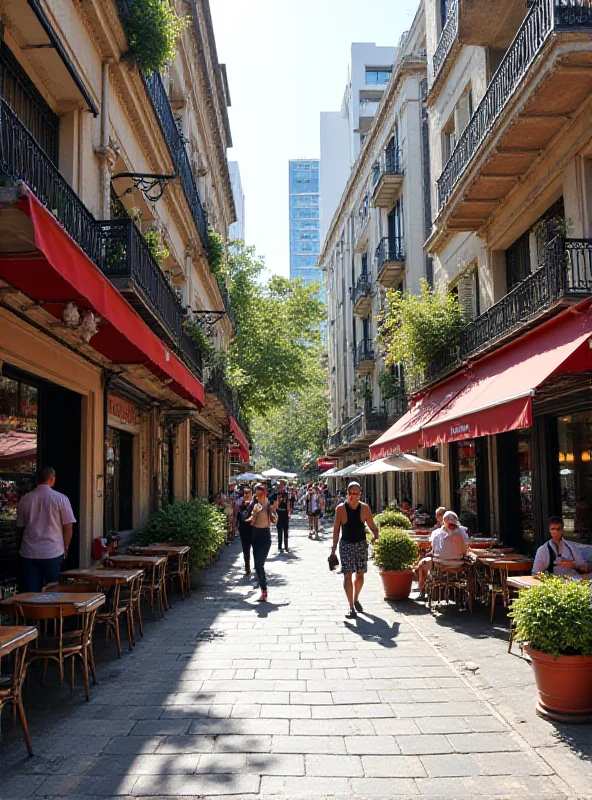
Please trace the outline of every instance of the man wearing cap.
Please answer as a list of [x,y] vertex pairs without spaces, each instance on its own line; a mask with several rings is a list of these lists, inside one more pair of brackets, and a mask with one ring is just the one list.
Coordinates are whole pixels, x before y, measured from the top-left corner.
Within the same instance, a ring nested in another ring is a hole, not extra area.
[[433,542],[433,556],[435,561],[446,566],[461,567],[463,562],[463,558],[467,553],[469,545],[469,537],[465,527],[460,525],[458,517],[456,513],[452,511],[446,511],[443,516],[443,527],[435,534]]
[[[346,501],[337,506],[333,534],[333,544],[331,553],[334,557],[339,541],[339,553],[342,567],[341,571],[344,576],[344,587],[350,609],[346,615],[346,619],[355,619],[358,612],[364,612],[359,598],[364,582],[364,575],[367,571],[368,553],[368,543],[366,539],[366,525],[373,532],[375,541],[378,537],[378,530],[368,505],[360,501],[361,493],[360,483],[352,482],[348,485]],[[352,579],[355,572],[355,580]]]

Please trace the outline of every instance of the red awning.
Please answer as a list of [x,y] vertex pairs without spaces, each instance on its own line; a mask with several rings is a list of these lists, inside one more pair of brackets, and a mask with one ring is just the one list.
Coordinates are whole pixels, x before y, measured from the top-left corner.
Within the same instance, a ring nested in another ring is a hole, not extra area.
[[233,416],[228,414],[231,432],[235,437],[239,446],[244,463],[249,463],[250,454],[249,451],[249,441],[236,421]]
[[38,254],[0,256],[0,276],[32,299],[42,303],[45,310],[60,320],[65,302],[74,302],[81,309],[91,309],[103,318],[98,332],[91,340],[91,347],[116,364],[142,364],[179,396],[200,406],[204,406],[205,396],[203,385],[168,347],[146,324],[125,299],[67,233],[56,219],[28,190],[26,194],[15,206],[31,220]]
[[464,388],[437,414],[422,426],[424,447],[524,428],[532,426],[532,399],[537,389],[555,372],[576,372],[592,369],[592,350],[589,345],[592,332],[592,307],[585,309],[571,309],[475,364],[473,376]]
[[463,373],[459,373],[443,383],[434,387],[418,399],[412,407],[390,428],[375,441],[370,447],[370,456],[373,461],[391,455],[415,450],[423,446],[422,435],[422,427],[450,403],[467,384],[470,379]]

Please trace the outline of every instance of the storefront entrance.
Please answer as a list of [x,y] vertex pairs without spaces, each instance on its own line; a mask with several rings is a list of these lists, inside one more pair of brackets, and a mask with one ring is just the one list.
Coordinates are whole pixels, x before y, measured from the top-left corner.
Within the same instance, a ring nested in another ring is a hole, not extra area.
[[[16,370],[5,364],[0,379],[0,584],[14,584],[18,574],[18,551],[20,544],[14,530],[18,502],[21,496],[36,486],[36,470],[42,466],[50,465],[57,471],[55,489],[67,495],[78,520],[80,511],[81,425],[81,396],[75,393],[26,373]],[[75,523],[67,564],[71,567],[78,566],[80,545],[79,534],[79,523]]]
[[478,534],[489,535],[490,525],[487,444],[486,439],[484,437],[453,443],[450,447],[451,494],[453,509],[459,516],[461,523],[467,527],[473,535]]
[[132,434],[110,427],[108,431],[107,450],[106,499],[106,533],[131,530],[133,526],[133,446],[134,438]]

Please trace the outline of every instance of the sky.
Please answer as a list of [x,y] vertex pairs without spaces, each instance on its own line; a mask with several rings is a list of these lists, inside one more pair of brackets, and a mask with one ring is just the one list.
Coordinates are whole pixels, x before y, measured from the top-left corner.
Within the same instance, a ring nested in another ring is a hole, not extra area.
[[384,46],[396,46],[403,32],[410,28],[420,0],[239,0],[210,0],[219,61],[227,65],[231,102],[229,113],[234,147],[228,151],[228,159],[238,161],[246,200],[246,242],[256,247],[271,272],[289,275],[288,163],[291,158],[319,158],[320,111],[339,110],[346,83],[351,42],[372,42]]

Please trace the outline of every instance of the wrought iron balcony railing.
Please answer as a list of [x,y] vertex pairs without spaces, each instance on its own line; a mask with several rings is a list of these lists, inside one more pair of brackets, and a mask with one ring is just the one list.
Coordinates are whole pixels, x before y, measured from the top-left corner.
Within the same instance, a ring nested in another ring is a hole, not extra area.
[[592,28],[592,7],[589,0],[533,0],[531,7],[491,81],[483,98],[457,143],[437,182],[439,211],[447,203],[455,187],[503,111],[524,79],[535,59],[551,35],[556,31],[569,31]]
[[199,380],[202,381],[203,375],[202,355],[200,351],[196,346],[192,338],[183,330],[181,335],[180,346],[180,352],[190,368]]
[[4,99],[0,95],[0,172],[14,180],[20,180],[27,184],[38,200],[51,211],[68,233],[93,261],[97,262],[98,244],[98,234],[94,217]]
[[218,399],[227,412],[237,419],[239,416],[239,405],[237,395],[230,387],[223,369],[215,365],[210,365],[205,368],[206,387],[206,391],[217,396]]
[[355,287],[352,287],[351,292],[351,300],[354,306],[355,306],[362,297],[366,297],[370,295],[372,288],[372,279],[369,273],[362,273],[358,278]]
[[374,361],[375,359],[374,341],[367,337],[359,342],[356,348],[354,359],[355,368],[359,366],[366,361]]
[[458,0],[454,0],[449,7],[444,26],[433,57],[433,72],[434,78],[437,78],[458,37],[459,27],[459,13]]
[[403,237],[399,236],[394,238],[384,237],[382,238],[375,252],[377,272],[388,262],[401,262],[405,261],[405,255]]
[[99,231],[99,257],[98,264],[103,272],[145,319],[142,306],[146,308],[165,328],[177,346],[180,342],[184,310],[175,290],[169,282],[151,253],[141,233],[132,219],[115,219],[96,223]]
[[402,167],[400,147],[387,147],[383,152],[378,161],[373,165],[372,181],[374,187],[383,175],[402,175],[403,171]]
[[329,436],[327,442],[327,447],[329,452],[331,452],[342,445],[342,440],[341,429],[340,429]]
[[347,422],[347,423],[342,429],[342,440],[343,444],[352,443],[363,434],[364,428],[364,414],[362,413]]
[[433,382],[459,365],[463,360],[486,350],[497,342],[544,315],[563,301],[574,302],[592,295],[592,239],[566,239],[558,237],[548,245],[546,264],[531,274],[495,304],[465,327],[461,332],[458,345],[444,350],[439,353],[422,376],[413,380],[409,388],[412,393],[427,384]]
[[166,90],[159,73],[155,72],[148,76],[144,76],[144,81],[167,143],[186,198],[201,239],[202,245],[206,245],[208,230],[207,218],[201,201],[183,138],[180,133],[175,120]]
[[389,419],[397,418],[403,415],[408,409],[407,393],[402,389],[383,403],[386,414]]

